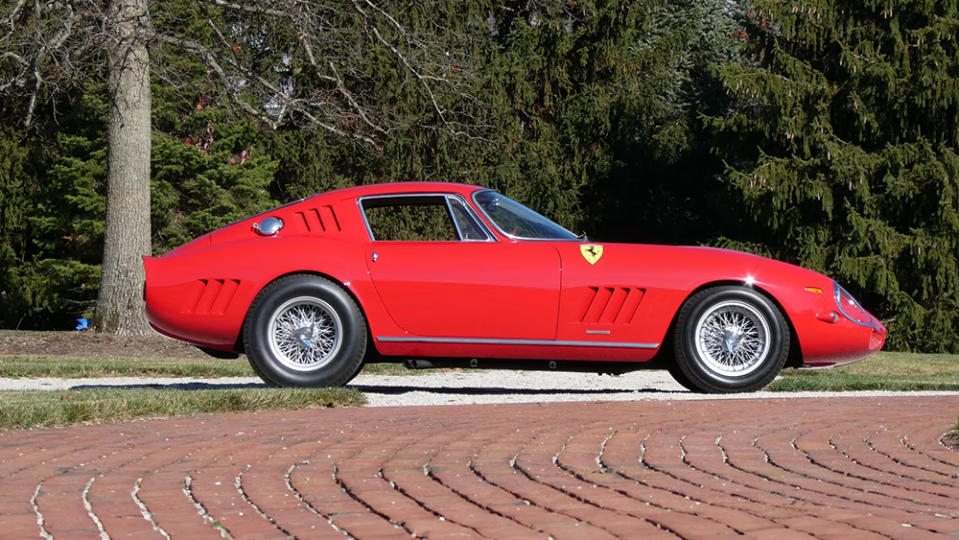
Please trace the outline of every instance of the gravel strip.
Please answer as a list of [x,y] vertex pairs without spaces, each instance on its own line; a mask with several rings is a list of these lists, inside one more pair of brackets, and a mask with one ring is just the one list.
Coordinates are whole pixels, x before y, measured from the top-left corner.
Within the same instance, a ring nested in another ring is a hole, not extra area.
[[[896,392],[874,391],[838,392],[758,392],[746,394],[716,395],[696,394],[685,390],[672,379],[667,372],[648,370],[616,376],[582,373],[527,371],[465,371],[441,372],[419,375],[359,375],[348,386],[362,391],[371,407],[405,406],[454,405],[500,403],[672,400],[801,398],[883,396],[901,395],[920,396],[959,395],[959,392]],[[233,377],[212,379],[115,377],[75,379],[51,378],[0,378],[0,391],[57,391],[112,387],[181,389],[185,390],[264,387],[258,378]]]

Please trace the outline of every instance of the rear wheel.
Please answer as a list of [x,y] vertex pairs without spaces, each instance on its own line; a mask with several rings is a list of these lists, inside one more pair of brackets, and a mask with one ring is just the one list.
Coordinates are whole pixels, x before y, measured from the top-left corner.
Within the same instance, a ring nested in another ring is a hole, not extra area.
[[674,376],[680,383],[694,391],[713,393],[747,392],[757,390],[769,384],[781,370],[788,356],[789,342],[788,326],[780,310],[767,298],[753,289],[737,286],[724,286],[704,290],[689,298],[679,312],[674,339],[676,362]]
[[365,318],[353,298],[337,284],[318,276],[297,275],[281,278],[268,286],[256,297],[245,324],[245,350],[254,370],[268,385],[309,387],[340,386],[348,382],[358,372],[363,360],[367,344],[367,328]]

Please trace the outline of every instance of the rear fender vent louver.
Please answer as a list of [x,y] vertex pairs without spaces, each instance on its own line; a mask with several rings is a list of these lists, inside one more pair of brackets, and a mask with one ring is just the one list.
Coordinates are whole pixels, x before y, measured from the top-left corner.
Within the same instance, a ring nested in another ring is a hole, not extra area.
[[644,289],[629,287],[589,287],[591,296],[580,322],[598,324],[627,324],[631,323],[644,296]]
[[341,231],[341,227],[331,206],[325,205],[296,212],[296,216],[301,220],[305,227],[307,232],[317,233],[322,232],[337,232]]
[[206,315],[223,315],[227,310],[240,284],[240,280],[230,279],[200,279],[197,293],[192,301],[187,305],[188,313]]

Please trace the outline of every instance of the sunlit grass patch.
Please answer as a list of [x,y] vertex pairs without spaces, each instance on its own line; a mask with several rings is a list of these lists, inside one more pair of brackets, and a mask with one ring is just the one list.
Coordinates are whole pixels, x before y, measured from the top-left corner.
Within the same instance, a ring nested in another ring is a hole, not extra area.
[[412,376],[429,374],[441,372],[460,371],[460,368],[434,368],[414,369],[408,368],[401,362],[379,362],[377,363],[371,363],[364,365],[361,374],[372,375],[383,375]]
[[64,391],[0,392],[0,429],[20,429],[158,417],[184,416],[207,413],[358,406],[366,401],[359,391],[344,388],[292,389],[258,388],[193,390],[165,389],[96,388]]
[[915,391],[924,390],[959,391],[959,355],[881,352],[859,362],[842,367],[812,370],[804,369],[786,369],[767,389],[774,391],[843,391],[866,390]]
[[[16,378],[39,377],[80,378],[107,377],[182,377],[205,378],[230,377],[256,377],[245,356],[235,359],[197,358],[172,359],[168,358],[134,358],[107,356],[95,356],[21,355],[0,355],[0,377]],[[420,375],[439,371],[434,369],[408,369],[401,363],[382,362],[365,365],[361,373],[376,375]]]
[[228,377],[251,377],[255,376],[246,359],[204,359],[134,358],[107,356],[88,357],[48,355],[0,355],[0,376],[13,378],[36,377],[86,378],[97,377],[188,377],[205,378]]

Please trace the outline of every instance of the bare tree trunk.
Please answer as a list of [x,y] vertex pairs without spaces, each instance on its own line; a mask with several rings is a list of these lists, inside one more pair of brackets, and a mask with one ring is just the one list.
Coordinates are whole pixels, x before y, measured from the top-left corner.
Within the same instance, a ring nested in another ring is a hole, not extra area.
[[108,122],[108,163],[106,227],[101,282],[95,317],[97,330],[116,334],[144,334],[150,331],[145,318],[142,294],[144,275],[141,256],[151,254],[150,211],[151,96],[149,59],[146,40],[150,26],[146,0],[112,0],[107,11],[108,33],[111,37],[107,48],[111,104]]

